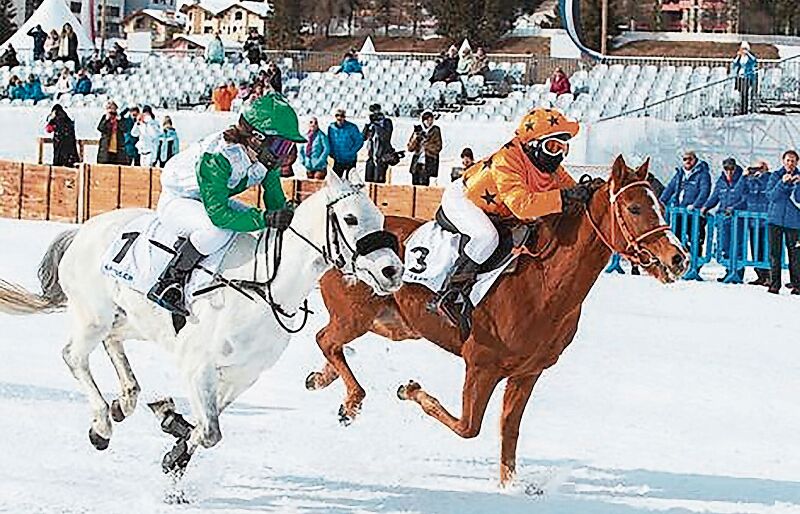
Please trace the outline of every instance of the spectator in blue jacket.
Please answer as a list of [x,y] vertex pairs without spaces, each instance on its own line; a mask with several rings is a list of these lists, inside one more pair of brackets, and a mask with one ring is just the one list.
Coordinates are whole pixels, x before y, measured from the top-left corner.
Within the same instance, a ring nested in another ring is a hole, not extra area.
[[357,155],[364,142],[361,133],[356,125],[346,120],[346,111],[342,108],[335,110],[335,122],[328,127],[328,136],[330,156],[333,158],[333,170],[337,175],[346,177],[346,173],[356,167]]
[[24,84],[18,76],[14,75],[9,79],[9,84],[6,91],[7,96],[12,100],[24,100],[25,96],[25,91]]
[[163,168],[167,161],[179,152],[180,146],[178,135],[169,116],[165,116],[162,123],[162,131],[159,136],[155,153],[156,157],[155,166]]
[[132,135],[132,130],[140,116],[140,108],[135,105],[125,109],[120,114],[120,125],[123,131],[124,137],[124,151],[128,161],[126,164],[134,166],[139,166],[141,162],[141,157],[138,151],[137,146],[139,138]]
[[84,95],[91,93],[92,85],[91,80],[84,69],[80,69],[77,74],[77,80],[73,90],[73,94],[77,94]]
[[43,91],[42,86],[40,80],[36,76],[31,74],[28,78],[23,87],[24,89],[24,99],[38,101],[44,99],[46,96]]
[[[702,214],[706,215],[710,210],[716,207],[718,224],[717,235],[717,243],[723,258],[727,260],[731,257],[730,253],[732,218],[734,211],[744,209],[745,201],[741,194],[741,190],[738,186],[742,179],[743,169],[736,162],[734,158],[730,157],[723,161],[723,171],[716,182],[712,193],[702,209]],[[743,274],[743,268],[736,270],[728,268],[725,275],[717,280],[723,282],[727,276],[734,272],[741,281]],[[741,220],[737,225],[736,229],[739,242],[743,236]]]
[[301,162],[306,169],[308,178],[315,179],[324,179],[327,172],[327,161],[329,154],[329,146],[328,137],[319,127],[317,117],[312,117],[309,122],[309,129],[306,137],[307,143],[300,148],[300,152]]
[[357,74],[361,74],[363,78],[363,67],[355,54],[351,52],[347,52],[344,57],[339,69],[336,73]]
[[769,234],[771,281],[769,288],[770,293],[778,294],[781,286],[781,264],[784,241],[788,252],[790,279],[792,294],[800,295],[800,264],[797,246],[800,227],[800,174],[797,167],[798,161],[798,153],[792,149],[784,153],[782,157],[783,167],[772,174],[767,187],[767,195],[769,200],[768,215],[768,234]]
[[731,74],[736,77],[735,86],[741,96],[740,113],[745,114],[749,112],[752,99],[756,90],[757,84],[757,58],[751,51],[749,43],[745,41],[741,43],[739,50],[731,65]]
[[[745,211],[759,213],[766,213],[768,208],[768,201],[766,192],[770,176],[767,163],[762,161],[756,165],[746,168],[738,185],[742,197],[745,202]],[[760,261],[766,261],[768,244],[766,234],[767,226],[764,219],[748,219],[749,232],[749,242],[753,260]],[[770,273],[768,268],[755,267],[757,278],[748,284],[755,285],[769,286],[770,282],[769,277]]]
[[[711,188],[711,176],[708,163],[698,159],[694,151],[685,151],[682,160],[683,165],[676,168],[675,173],[660,197],[661,203],[668,207],[681,207],[691,211],[695,209],[699,211],[705,204],[708,199]],[[688,248],[691,244],[692,224],[693,217],[689,217],[689,226],[685,227],[686,234],[684,238],[683,233],[684,229],[681,216],[677,216],[673,230]],[[700,215],[698,228],[699,240],[698,256],[702,251],[705,238],[706,219]]]

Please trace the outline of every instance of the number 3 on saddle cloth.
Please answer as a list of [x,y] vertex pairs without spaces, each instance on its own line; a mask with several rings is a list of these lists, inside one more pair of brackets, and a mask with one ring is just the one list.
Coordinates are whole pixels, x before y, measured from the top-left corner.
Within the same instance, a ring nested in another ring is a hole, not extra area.
[[[459,254],[463,237],[439,209],[436,214],[436,219],[421,226],[406,240],[404,282],[422,284],[437,295],[436,301],[443,292],[442,289]],[[468,319],[458,320],[457,326],[462,327],[462,338],[466,338],[468,334],[464,332],[463,327],[471,327],[471,312],[487,294],[493,285],[502,274],[515,271],[517,253],[512,249],[525,247],[532,248],[536,241],[537,232],[536,225],[528,224],[512,224],[491,218],[501,238],[498,246],[490,258],[480,267],[476,282],[469,293],[469,299],[460,294],[453,301],[466,307],[458,310]]]

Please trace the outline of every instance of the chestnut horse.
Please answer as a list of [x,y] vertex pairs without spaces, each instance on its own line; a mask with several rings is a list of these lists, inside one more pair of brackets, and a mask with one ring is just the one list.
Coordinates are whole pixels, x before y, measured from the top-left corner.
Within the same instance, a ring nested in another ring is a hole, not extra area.
[[[340,410],[341,421],[348,424],[358,412],[365,394],[345,360],[343,346],[369,331],[396,340],[425,338],[446,350],[463,358],[466,366],[460,419],[449,413],[438,400],[413,381],[399,387],[398,396],[404,400],[414,400],[428,414],[465,439],[478,435],[489,399],[499,382],[506,377],[501,424],[501,485],[509,484],[515,473],[516,447],[521,419],[535,383],[543,371],[553,365],[576,334],[582,303],[614,251],[644,268],[663,283],[673,282],[687,269],[687,255],[679,240],[670,232],[657,199],[647,180],[649,160],[634,172],[620,156],[614,162],[609,180],[595,179],[592,183],[594,193],[585,210],[579,213],[551,216],[542,221],[540,249],[521,255],[516,272],[502,276],[474,311],[472,332],[464,342],[459,331],[443,317],[427,308],[433,293],[419,284],[406,284],[391,296],[377,297],[364,284],[348,284],[337,270],[329,271],[320,281],[322,296],[330,314],[330,321],[317,335],[317,341],[328,362],[322,372],[312,372],[305,382],[309,389],[324,388],[341,375],[347,389],[347,396]],[[386,228],[404,242],[421,223],[411,219],[387,216]]]

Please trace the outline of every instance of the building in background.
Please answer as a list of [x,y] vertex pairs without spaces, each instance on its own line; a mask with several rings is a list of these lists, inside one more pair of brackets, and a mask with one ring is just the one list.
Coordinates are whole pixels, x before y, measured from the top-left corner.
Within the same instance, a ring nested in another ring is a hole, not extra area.
[[140,32],[150,32],[152,36],[152,44],[155,48],[164,46],[171,41],[176,34],[182,33],[185,25],[185,16],[174,11],[151,9],[142,9],[131,14],[125,17],[123,21],[123,29],[125,34]]
[[268,17],[272,7],[267,2],[245,1],[211,2],[201,0],[192,4],[184,4],[180,9],[187,17],[187,35],[206,35],[218,33],[224,38],[240,42],[245,41],[250,28],[256,28],[260,34],[266,35]]
[[127,16],[135,12],[143,10],[152,10],[173,11],[177,10],[177,0],[126,0],[125,7],[125,15]]
[[696,32],[733,32],[735,28],[735,17],[731,11],[735,4],[735,0],[662,0],[661,5],[662,18],[664,23],[663,29],[669,31]]

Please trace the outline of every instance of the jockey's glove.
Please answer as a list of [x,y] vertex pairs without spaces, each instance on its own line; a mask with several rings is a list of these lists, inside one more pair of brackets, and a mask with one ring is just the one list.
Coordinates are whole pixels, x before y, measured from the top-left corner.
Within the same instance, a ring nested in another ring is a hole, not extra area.
[[592,194],[592,190],[589,184],[580,183],[570,188],[562,189],[561,192],[563,211],[573,212],[581,208],[585,207],[591,198]]
[[264,217],[265,223],[268,228],[273,228],[281,232],[287,229],[291,223],[295,211],[291,208],[287,207],[280,210],[268,212],[264,212]]

